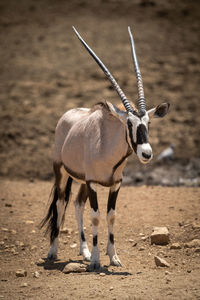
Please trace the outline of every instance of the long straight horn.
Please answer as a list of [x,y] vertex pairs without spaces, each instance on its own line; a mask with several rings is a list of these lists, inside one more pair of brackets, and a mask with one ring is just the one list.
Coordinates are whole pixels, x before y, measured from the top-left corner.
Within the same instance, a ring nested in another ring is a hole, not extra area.
[[133,113],[134,111],[133,107],[131,105],[123,92],[114,78],[107,68],[105,66],[103,63],[97,56],[94,52],[87,44],[83,39],[75,28],[76,27],[72,27],[75,33],[81,42],[82,43],[89,53],[94,59],[103,71],[110,81],[114,88],[117,92],[121,99],[124,106],[127,111]]
[[142,77],[141,75],[139,66],[136,54],[135,45],[134,47],[134,42],[130,27],[128,27],[128,30],[131,43],[132,53],[133,60],[135,72],[136,74],[138,90],[138,111],[141,113],[146,111],[146,104],[144,94],[144,90],[143,86]]

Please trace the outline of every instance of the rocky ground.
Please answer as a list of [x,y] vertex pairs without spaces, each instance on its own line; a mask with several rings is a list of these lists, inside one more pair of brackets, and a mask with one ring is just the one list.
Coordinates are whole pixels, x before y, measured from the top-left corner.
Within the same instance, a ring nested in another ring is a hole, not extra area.
[[[0,237],[0,298],[5,299],[94,299],[172,299],[200,299],[200,288],[199,284],[200,270],[200,228],[199,207],[200,203],[199,188],[139,187],[125,187],[121,189],[117,205],[117,216],[115,228],[116,249],[123,265],[122,267],[115,267],[109,266],[109,258],[105,255],[107,239],[106,216],[106,200],[108,192],[106,188],[98,187],[101,218],[99,229],[99,244],[101,255],[101,269],[97,272],[90,272],[84,271],[80,273],[64,273],[71,263],[82,263],[87,268],[88,263],[84,263],[79,255],[79,245],[77,227],[75,219],[73,202],[78,186],[73,186],[73,195],[66,214],[64,229],[60,239],[59,260],[52,262],[46,260],[49,244],[48,239],[37,227],[44,215],[48,197],[51,187],[51,183],[41,182],[15,181],[5,180],[0,182],[1,194],[1,209],[0,216],[1,220]],[[169,235],[164,246],[152,244],[150,237],[155,226],[168,228]],[[87,202],[85,214],[86,237],[91,249],[91,230],[89,206]],[[165,260],[168,266],[160,267],[155,264],[155,256]]]
[[[125,172],[130,184],[140,184],[142,171],[142,184],[189,185],[199,185],[199,151],[200,147],[199,122],[200,103],[199,98],[199,40],[198,36],[200,13],[198,1],[156,1],[140,0],[128,1],[124,0],[92,1],[86,0],[60,1],[42,0],[44,1],[23,0],[19,2],[12,0],[1,0],[0,5],[0,49],[1,65],[0,80],[1,84],[0,105],[1,126],[0,131],[0,175],[12,178],[35,178],[48,180],[52,178],[51,153],[56,123],[62,114],[70,108],[80,106],[89,107],[105,98],[115,104],[119,103],[119,98],[102,72],[81,45],[71,28],[74,25],[111,71],[130,100],[136,101],[137,97],[136,81],[133,69],[127,26],[131,26],[134,35],[138,57],[142,72],[148,109],[166,100],[171,104],[170,113],[162,120],[156,120],[151,123],[150,138],[154,153],[154,159],[149,167],[142,168],[134,157],[129,159],[129,165]],[[171,144],[175,145],[174,159],[170,165],[164,162],[157,166],[156,159],[160,153]],[[135,170],[141,173],[135,175]]]

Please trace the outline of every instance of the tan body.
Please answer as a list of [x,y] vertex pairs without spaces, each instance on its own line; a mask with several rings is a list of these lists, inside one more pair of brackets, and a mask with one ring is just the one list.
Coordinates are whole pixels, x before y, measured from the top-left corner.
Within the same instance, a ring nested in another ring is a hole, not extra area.
[[80,181],[85,183],[87,181],[100,183],[105,186],[110,186],[121,181],[122,177],[122,172],[127,160],[126,157],[132,153],[132,149],[131,149],[127,139],[127,128],[124,123],[126,119],[126,113],[122,111],[116,112],[115,108],[112,104],[107,102],[107,103],[98,104],[91,109],[85,109],[79,108],[71,110],[64,114],[59,121],[56,130],[54,153],[54,162],[63,164],[68,174],[76,180]]

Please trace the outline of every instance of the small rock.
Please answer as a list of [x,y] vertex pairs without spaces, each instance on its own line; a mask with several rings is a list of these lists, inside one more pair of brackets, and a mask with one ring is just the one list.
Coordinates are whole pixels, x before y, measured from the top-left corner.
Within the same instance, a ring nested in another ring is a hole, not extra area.
[[157,256],[154,257],[154,258],[156,266],[165,267],[170,267],[170,265],[163,259]]
[[84,264],[76,263],[68,263],[63,270],[64,273],[70,273],[74,272],[75,273],[79,273],[86,272],[86,266]]
[[135,241],[132,239],[127,240],[131,243]]
[[150,237],[151,239],[151,244],[161,245],[165,245],[169,243],[169,232],[167,228],[168,227],[154,227],[153,231]]
[[109,289],[110,291],[114,289],[112,285]]
[[38,271],[35,271],[33,275],[34,278],[39,278],[40,275]]
[[20,269],[16,271],[16,276],[19,277],[26,277],[27,275],[27,271],[22,269]]
[[31,251],[38,249],[36,248],[38,247],[34,245],[32,246],[31,247]]
[[26,224],[34,224],[34,221],[30,220],[26,220],[25,223]]
[[106,274],[101,272],[99,275],[103,277],[107,275]]
[[22,285],[21,283],[21,287],[27,287],[29,285],[27,283],[23,283]]
[[144,247],[141,247],[137,250],[142,251],[146,250],[145,249]]
[[169,271],[165,271],[165,275],[170,275],[171,273]]
[[77,244],[75,243],[73,244],[71,244],[70,247],[71,248],[73,249],[77,247]]
[[3,241],[2,241],[0,242],[0,246],[2,246],[6,243]]
[[143,241],[145,241],[149,238],[146,236],[145,236],[141,237],[142,242]]
[[67,228],[65,227],[61,229],[60,232],[60,233],[64,234],[68,234],[68,235],[72,234],[73,230],[71,228]]
[[189,242],[184,244],[185,248],[193,248],[200,247],[200,240],[198,239],[193,239],[193,240]]
[[34,230],[32,230],[31,233],[33,233],[33,234],[37,232]]
[[132,247],[136,247],[137,246],[137,242],[133,243]]
[[181,245],[178,243],[173,243],[170,247],[170,249],[181,249]]
[[44,262],[44,260],[40,258],[37,262],[36,264],[43,264]]
[[3,227],[3,228],[0,229],[4,232],[8,232],[9,230],[8,229]]
[[11,233],[15,235],[17,232],[17,231],[13,229],[12,231],[11,229]]

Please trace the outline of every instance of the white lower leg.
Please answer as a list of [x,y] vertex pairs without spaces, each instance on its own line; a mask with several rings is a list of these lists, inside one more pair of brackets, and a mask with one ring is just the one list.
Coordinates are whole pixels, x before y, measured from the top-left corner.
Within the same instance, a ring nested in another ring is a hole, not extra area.
[[107,215],[108,231],[108,240],[107,249],[107,253],[109,256],[110,260],[110,264],[118,266],[122,265],[121,264],[120,260],[117,255],[114,243],[114,238],[113,229],[115,218],[115,210],[111,209]]
[[85,203],[82,203],[80,206],[79,203],[75,202],[75,207],[76,217],[78,225],[79,234],[80,246],[80,254],[83,255],[83,259],[89,261],[90,261],[91,255],[90,251],[89,251],[87,243],[85,239],[84,229],[83,222],[83,216]]
[[100,265],[100,255],[98,247],[98,230],[98,226],[100,218],[100,214],[98,210],[96,211],[95,212],[92,208],[91,210],[91,214],[92,226],[93,242],[93,246],[91,256],[91,265],[94,265],[97,269]]

